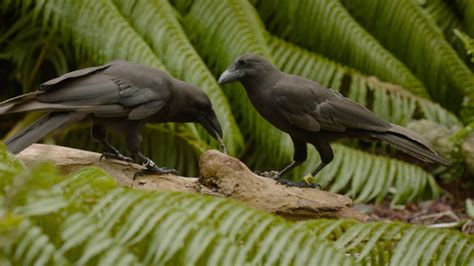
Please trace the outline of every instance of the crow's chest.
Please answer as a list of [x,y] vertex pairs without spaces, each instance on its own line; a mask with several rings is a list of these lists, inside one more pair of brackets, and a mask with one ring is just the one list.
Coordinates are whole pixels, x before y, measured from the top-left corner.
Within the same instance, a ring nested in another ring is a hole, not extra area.
[[267,93],[261,93],[257,94],[249,94],[249,98],[255,108],[260,115],[273,125],[283,131],[288,132],[291,130],[292,126],[280,111],[279,107],[277,103],[273,98],[271,94]]

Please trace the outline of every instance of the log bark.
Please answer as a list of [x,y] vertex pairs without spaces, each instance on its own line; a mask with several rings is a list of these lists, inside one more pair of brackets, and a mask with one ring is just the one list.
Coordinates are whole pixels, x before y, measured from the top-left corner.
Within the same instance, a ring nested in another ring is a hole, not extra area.
[[206,151],[200,158],[200,177],[196,178],[171,175],[151,175],[139,177],[133,181],[134,173],[143,168],[139,165],[115,160],[99,160],[100,154],[93,152],[51,145],[34,144],[16,156],[28,167],[40,161],[49,161],[58,166],[64,175],[87,166],[96,166],[101,168],[116,179],[119,185],[140,189],[158,191],[178,191],[232,198],[249,206],[282,216],[289,219],[297,220],[313,218],[349,218],[361,221],[367,221],[367,216],[359,213],[351,208],[352,202],[348,197],[316,189],[288,187],[277,183],[272,179],[259,176],[250,171],[247,166],[237,159],[215,150]]

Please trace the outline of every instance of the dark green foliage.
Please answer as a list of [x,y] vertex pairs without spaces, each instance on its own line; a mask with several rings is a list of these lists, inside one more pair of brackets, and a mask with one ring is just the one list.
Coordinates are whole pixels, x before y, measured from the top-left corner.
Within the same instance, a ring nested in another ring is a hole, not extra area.
[[[216,77],[239,55],[246,52],[258,53],[268,58],[282,70],[303,76],[340,91],[347,96],[366,106],[383,118],[402,125],[417,119],[425,119],[451,127],[460,125],[459,119],[436,102],[429,100],[428,91],[434,95],[449,95],[443,103],[449,102],[450,108],[464,101],[463,117],[466,122],[472,117],[471,96],[457,93],[452,88],[465,85],[465,67],[459,67],[460,60],[443,38],[455,27],[468,30],[465,14],[470,10],[470,2],[461,0],[449,4],[435,0],[420,1],[404,0],[395,10],[406,8],[409,12],[396,18],[396,25],[384,32],[358,24],[357,10],[366,10],[371,2],[357,1],[300,0],[296,1],[238,0],[212,1],[208,0],[138,1],[106,0],[92,1],[21,1],[5,0],[0,5],[0,9],[10,29],[0,36],[0,52],[14,67],[9,75],[29,90],[35,89],[40,82],[69,70],[103,63],[112,59],[120,58],[157,67],[199,87],[209,94],[224,129],[225,142],[231,155],[237,155],[254,170],[278,170],[292,159],[292,145],[287,135],[272,127],[256,113],[240,85],[218,87]],[[356,149],[375,150],[364,145],[334,144],[337,159],[319,179],[326,189],[349,194],[358,201],[382,200],[388,196],[395,203],[440,195],[432,174],[416,166],[383,156],[373,155]],[[178,125],[151,125],[144,132],[144,152],[161,165],[176,168],[184,175],[198,175],[198,157],[203,151],[218,146],[200,127],[192,124]],[[65,145],[99,151],[100,147],[90,139],[87,124],[77,126],[56,134],[50,140]],[[288,177],[298,179],[313,169],[319,159],[314,149],[310,147],[308,161]],[[413,57],[402,57],[391,50],[396,46],[419,55],[425,47],[431,54],[415,62]],[[423,37],[410,38],[397,31],[398,27]],[[13,131],[30,122],[34,115],[28,115]],[[112,141],[123,150],[123,141],[112,136]],[[442,68],[434,63],[446,60],[451,67]],[[5,127],[10,128],[18,116],[12,116]],[[375,146],[378,152],[389,151],[390,157],[395,154],[383,147]],[[12,97],[0,90],[1,97]],[[424,69],[414,71],[412,65]],[[42,51],[46,51],[43,59],[39,56]]]
[[296,43],[312,51],[322,54],[334,60],[358,69],[367,75],[375,75],[383,80],[398,84],[416,94],[424,97],[428,97],[425,87],[406,67],[403,63],[398,60],[380,44],[355,21],[338,1],[328,0],[320,0],[314,1],[306,0],[282,1],[258,0],[255,5],[270,31],[278,36]]
[[382,1],[374,0],[360,1],[344,0],[345,5],[354,17],[389,50],[407,65],[418,78],[424,82],[432,98],[451,110],[459,110],[462,96],[468,95],[474,91],[474,77],[469,69],[456,54],[454,50],[444,38],[443,33],[421,8],[410,0],[390,1]]

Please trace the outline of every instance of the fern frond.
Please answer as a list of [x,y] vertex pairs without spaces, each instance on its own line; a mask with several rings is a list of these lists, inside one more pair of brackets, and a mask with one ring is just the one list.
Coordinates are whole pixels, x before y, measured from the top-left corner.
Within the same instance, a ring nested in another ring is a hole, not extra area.
[[455,265],[468,265],[474,262],[474,237],[454,231],[443,229],[430,228],[423,226],[389,222],[375,222],[363,224],[351,221],[338,221],[321,219],[312,221],[304,222],[294,225],[300,228],[312,231],[315,235],[332,242],[335,246],[344,250],[362,264],[381,265],[438,265],[442,264]]
[[443,32],[446,39],[456,51],[458,55],[462,59],[467,63],[469,62],[461,43],[454,33],[454,29],[460,29],[465,31],[464,23],[463,23],[462,19],[458,14],[456,9],[453,5],[446,1],[442,0],[425,0],[423,1],[411,0],[416,4],[420,5],[429,15],[436,23]]
[[441,30],[422,9],[410,0],[390,1],[349,1],[343,1],[354,17],[388,49],[408,66],[424,83],[433,99],[449,109],[457,111],[460,106],[463,96],[468,95],[474,91],[474,77],[468,68],[445,39]]
[[474,64],[474,38],[469,37],[468,35],[464,33],[457,29],[455,29],[454,32],[457,37],[461,40],[464,45],[465,51],[470,58],[471,58],[471,62],[473,62]]
[[271,1],[267,0],[253,0],[262,19],[272,33],[317,53],[323,54],[331,59],[352,67],[368,75],[374,75],[385,81],[397,84],[417,95],[428,98],[428,94],[424,86],[410,71],[407,67],[388,51],[373,37],[362,28],[350,15],[339,1],[327,0],[320,0],[316,1],[304,0]]
[[456,8],[459,14],[462,14],[463,20],[466,27],[467,32],[470,36],[474,36],[474,15],[473,17],[474,11],[474,2],[470,0],[456,0],[454,1],[453,1]]
[[[7,261],[3,261],[0,259],[3,265],[15,265],[15,262],[21,261],[25,265],[71,265],[71,263],[58,249],[55,244],[45,232],[43,232],[42,228],[34,224],[34,222],[26,218],[15,217],[11,215],[8,215],[0,217],[0,232],[2,232],[2,239],[0,257]],[[10,250],[13,243],[16,243],[15,250]]]
[[[25,14],[20,17],[14,23],[4,26],[8,27],[8,31],[4,32],[0,37],[0,59],[11,61],[15,68],[11,72],[11,76],[16,78],[21,86],[20,91],[26,92],[36,90],[41,82],[51,77],[42,75],[40,68],[45,66],[50,65],[54,68],[55,73],[64,73],[68,71],[68,59],[72,56],[65,47],[65,41],[61,39],[52,38],[58,34],[51,29],[43,29],[42,23],[34,18],[34,14],[30,12]],[[12,95],[10,89],[4,89],[1,93],[12,98],[18,94]]]

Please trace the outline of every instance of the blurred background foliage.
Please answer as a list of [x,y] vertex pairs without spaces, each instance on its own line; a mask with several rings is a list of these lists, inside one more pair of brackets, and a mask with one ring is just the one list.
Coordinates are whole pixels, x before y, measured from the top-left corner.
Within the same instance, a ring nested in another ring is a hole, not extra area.
[[[237,84],[219,87],[215,79],[239,55],[246,52],[257,53],[267,58],[284,71],[300,75],[334,89],[364,105],[385,119],[417,131],[433,142],[437,150],[454,163],[447,169],[440,169],[415,162],[387,146],[364,141],[343,141],[334,145],[336,159],[317,177],[324,189],[349,195],[357,202],[392,200],[392,205],[440,196],[444,183],[462,179],[468,190],[474,191],[472,180],[474,170],[469,165],[474,156],[472,140],[468,141],[474,118],[474,43],[474,0],[399,0],[395,1],[315,0],[148,0],[91,0],[73,1],[51,0],[3,0],[0,5],[0,100],[37,89],[42,82],[72,70],[103,63],[119,58],[159,68],[202,89],[210,96],[225,133],[225,142],[230,154],[239,157],[253,169],[261,171],[279,169],[292,159],[292,146],[288,136],[272,127],[258,115],[249,102],[243,88]],[[191,124],[168,124],[164,125],[149,125],[144,132],[143,150],[160,165],[175,168],[183,175],[198,176],[198,158],[203,151],[218,146],[199,126]],[[96,151],[102,149],[89,138],[88,123],[74,126],[48,137],[47,142]],[[0,137],[7,137],[34,119],[38,114],[3,116],[0,125]],[[289,178],[298,179],[312,169],[320,158],[311,146],[308,161],[296,169]],[[124,151],[123,140],[114,136],[112,142]]]

